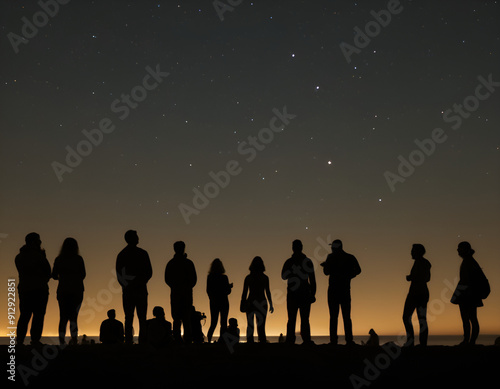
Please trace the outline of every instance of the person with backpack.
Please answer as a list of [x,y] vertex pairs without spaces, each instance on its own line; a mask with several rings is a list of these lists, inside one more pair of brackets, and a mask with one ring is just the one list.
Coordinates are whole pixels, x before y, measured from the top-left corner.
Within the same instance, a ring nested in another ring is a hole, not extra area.
[[477,316],[477,308],[483,306],[482,300],[488,297],[490,290],[489,283],[477,261],[473,257],[475,252],[472,248],[469,242],[461,242],[458,246],[458,254],[463,260],[460,269],[460,279],[451,300],[452,303],[459,305],[460,313],[463,325],[464,334],[464,338],[460,345],[474,345],[479,334],[480,328]]

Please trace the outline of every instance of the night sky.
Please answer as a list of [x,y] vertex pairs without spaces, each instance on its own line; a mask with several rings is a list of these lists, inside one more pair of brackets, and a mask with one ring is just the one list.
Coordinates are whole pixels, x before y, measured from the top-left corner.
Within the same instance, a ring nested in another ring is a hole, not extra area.
[[[240,1],[169,1],[48,1],[45,12],[37,2],[1,1],[1,16],[0,217],[0,271],[5,281],[18,275],[13,261],[28,232],[39,232],[51,266],[65,237],[77,238],[87,268],[86,289],[79,321],[80,333],[95,334],[108,309],[116,308],[118,319],[124,321],[120,293],[113,272],[117,254],[125,245],[123,234],[130,228],[138,231],[140,246],[150,253],[154,274],[149,283],[149,318],[154,305],[163,305],[170,321],[169,289],[163,282],[164,267],[173,254],[172,243],[182,239],[199,275],[194,294],[196,309],[209,314],[206,277],[211,260],[219,256],[233,285],[229,317],[236,317],[244,334],[247,319],[238,311],[243,282],[253,256],[263,257],[274,297],[275,313],[268,315],[267,333],[273,335],[286,332],[286,284],[280,278],[281,267],[290,254],[293,239],[302,239],[305,253],[318,265],[325,260],[332,239],[342,239],[346,251],[356,256],[363,271],[352,283],[352,316],[355,336],[373,328],[380,334],[403,334],[401,315],[409,284],[405,279],[413,263],[410,253],[412,243],[423,243],[432,266],[428,314],[430,334],[461,334],[459,308],[449,303],[461,260],[455,251],[459,242],[469,240],[493,290],[478,314],[482,333],[500,334],[500,109],[500,4],[496,1]],[[318,294],[311,313],[312,335],[328,334],[327,278],[317,266]],[[56,335],[59,312],[56,299],[57,281],[52,280],[44,335]],[[0,306],[6,308],[6,296]]]

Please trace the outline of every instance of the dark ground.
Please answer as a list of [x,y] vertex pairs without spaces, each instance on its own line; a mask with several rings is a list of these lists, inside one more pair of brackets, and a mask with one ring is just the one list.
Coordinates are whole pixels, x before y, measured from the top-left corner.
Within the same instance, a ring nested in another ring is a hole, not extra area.
[[[490,346],[460,347],[439,346],[417,347],[402,350],[394,345],[390,348],[358,346],[349,347],[324,345],[310,346],[294,345],[274,344],[237,344],[231,353],[227,347],[217,344],[205,344],[158,349],[137,345],[112,347],[103,345],[71,346],[61,349],[57,346],[46,346],[36,349],[30,346],[16,347],[16,384],[23,386],[26,381],[30,387],[73,387],[163,387],[173,385],[194,386],[220,382],[223,387],[247,387],[251,384],[267,387],[290,385],[294,387],[319,385],[338,388],[386,388],[390,387],[411,388],[441,385],[454,388],[479,387],[499,387],[500,357],[500,347]],[[0,346],[8,359],[7,346]],[[4,380],[8,381],[9,372],[4,370]]]

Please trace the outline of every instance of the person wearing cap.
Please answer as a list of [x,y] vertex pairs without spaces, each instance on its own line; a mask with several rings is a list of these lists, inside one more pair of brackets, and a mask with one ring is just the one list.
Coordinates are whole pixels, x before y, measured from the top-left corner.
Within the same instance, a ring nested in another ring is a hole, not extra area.
[[460,313],[463,326],[463,340],[460,344],[461,346],[468,345],[475,345],[480,329],[477,313],[477,308],[484,305],[482,300],[488,296],[490,290],[489,283],[480,266],[474,257],[475,251],[469,242],[464,241],[459,244],[457,250],[459,255],[463,260],[461,264],[459,273],[460,279],[451,300],[452,303],[459,305]]
[[355,277],[361,273],[361,269],[355,256],[344,251],[342,241],[337,239],[333,241],[331,245],[332,251],[328,256],[325,262],[321,263],[325,275],[329,276],[328,303],[330,314],[330,343],[336,345],[338,341],[337,329],[338,327],[338,316],[341,308],[344,324],[346,344],[350,345],[354,344],[352,331],[351,310],[351,302],[350,287],[351,279]]

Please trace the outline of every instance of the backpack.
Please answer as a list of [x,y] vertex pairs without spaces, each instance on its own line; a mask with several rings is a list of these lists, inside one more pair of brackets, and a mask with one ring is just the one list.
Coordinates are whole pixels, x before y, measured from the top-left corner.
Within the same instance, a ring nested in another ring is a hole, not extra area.
[[481,299],[486,299],[489,295],[491,291],[490,285],[488,280],[481,268],[480,271],[478,275],[478,283],[477,287],[478,295]]

